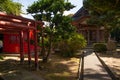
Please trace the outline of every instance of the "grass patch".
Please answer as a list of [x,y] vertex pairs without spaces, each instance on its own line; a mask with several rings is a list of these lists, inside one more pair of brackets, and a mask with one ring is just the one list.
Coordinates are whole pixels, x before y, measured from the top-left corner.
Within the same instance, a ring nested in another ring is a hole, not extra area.
[[48,74],[47,77],[49,80],[66,80],[66,78],[70,77],[70,74],[68,72],[64,72],[62,73],[58,73]]

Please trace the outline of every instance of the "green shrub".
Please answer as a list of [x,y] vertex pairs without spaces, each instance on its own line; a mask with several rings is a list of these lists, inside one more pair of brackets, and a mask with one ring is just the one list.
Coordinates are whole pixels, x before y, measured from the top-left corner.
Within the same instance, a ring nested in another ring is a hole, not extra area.
[[[48,38],[44,37],[43,45],[46,47],[50,46],[49,45],[49,41]],[[42,42],[40,41],[38,45],[41,46],[42,46]]]
[[95,43],[93,46],[94,51],[103,53],[107,51],[107,47],[106,47],[105,43]]
[[86,45],[86,41],[83,36],[77,33],[76,33],[72,35],[69,39],[63,40],[59,43],[59,47],[61,55],[66,57],[70,57],[74,56],[77,51],[85,47]]

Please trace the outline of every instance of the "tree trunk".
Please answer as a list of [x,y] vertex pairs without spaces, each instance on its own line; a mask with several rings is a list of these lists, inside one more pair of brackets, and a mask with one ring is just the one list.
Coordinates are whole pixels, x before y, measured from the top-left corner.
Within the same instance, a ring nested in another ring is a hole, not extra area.
[[43,61],[44,59],[46,55],[45,56],[45,51],[44,40],[44,36],[43,32],[44,34],[43,30],[41,30],[42,34],[41,33],[42,37],[42,41],[41,39],[42,47],[41,54]]
[[[48,51],[46,55],[47,56],[43,58],[43,62],[48,62],[49,56],[51,53],[52,44],[53,32],[53,26],[55,26],[51,23],[50,23],[50,27],[51,33],[49,35],[49,40]],[[48,21],[50,22],[52,21]]]
[[52,33],[49,38],[49,42],[48,51],[46,55],[43,59],[43,62],[48,62],[49,56],[51,54],[52,42]]

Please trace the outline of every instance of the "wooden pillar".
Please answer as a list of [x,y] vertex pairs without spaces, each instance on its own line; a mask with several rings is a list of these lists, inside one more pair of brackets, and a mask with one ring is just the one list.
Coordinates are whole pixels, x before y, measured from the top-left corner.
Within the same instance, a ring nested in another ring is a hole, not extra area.
[[37,47],[37,30],[34,30],[34,39],[35,43],[34,48],[35,56],[34,54],[35,58],[35,67],[37,71],[39,68],[38,64],[38,60]]
[[31,62],[31,58],[30,47],[30,32],[29,29],[27,33],[28,45],[28,63],[30,66]]
[[97,42],[100,42],[100,33],[98,28],[97,27],[97,32],[96,39],[97,37]]
[[20,31],[20,62],[23,63],[24,59],[24,46],[23,41],[24,43],[23,35],[23,31]]

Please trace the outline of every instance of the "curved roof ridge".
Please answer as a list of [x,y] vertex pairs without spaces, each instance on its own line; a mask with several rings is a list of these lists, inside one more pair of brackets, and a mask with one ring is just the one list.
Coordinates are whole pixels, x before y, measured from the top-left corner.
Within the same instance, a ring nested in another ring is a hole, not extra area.
[[89,14],[88,10],[83,7],[82,7],[72,16],[73,20],[75,20],[84,16],[89,16]]

